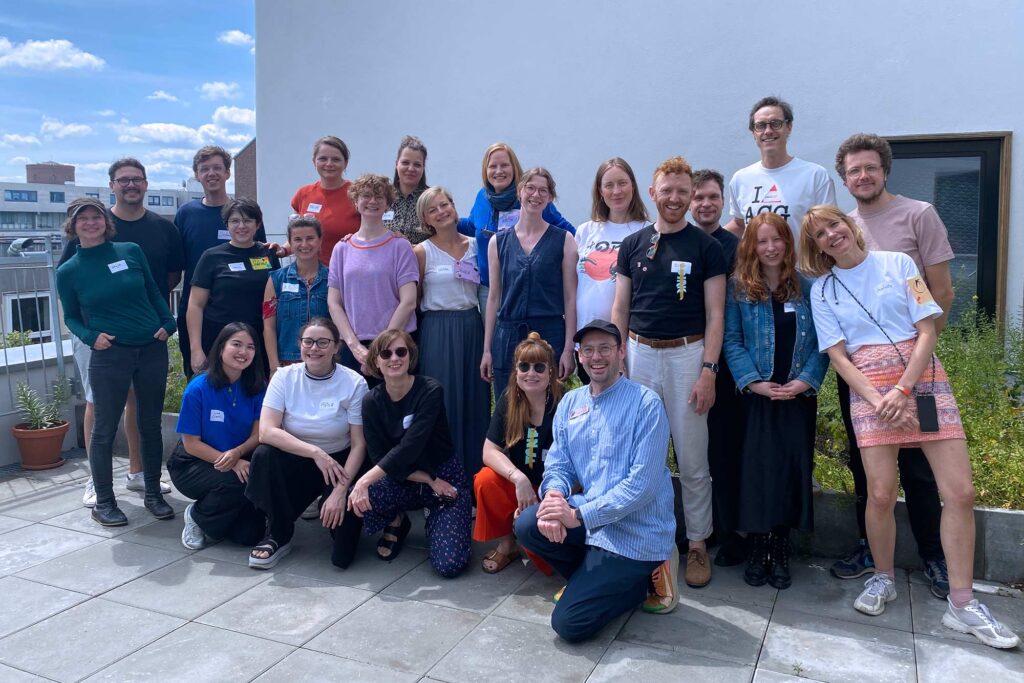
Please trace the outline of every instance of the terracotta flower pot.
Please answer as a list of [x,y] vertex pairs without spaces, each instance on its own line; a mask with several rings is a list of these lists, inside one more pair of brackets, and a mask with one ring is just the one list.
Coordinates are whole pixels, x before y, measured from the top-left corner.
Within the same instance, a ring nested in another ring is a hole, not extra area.
[[58,467],[64,463],[64,459],[60,454],[65,435],[69,428],[69,423],[65,422],[54,427],[42,429],[27,429],[27,423],[20,423],[12,427],[12,432],[17,441],[22,461],[22,468],[26,470],[44,470]]

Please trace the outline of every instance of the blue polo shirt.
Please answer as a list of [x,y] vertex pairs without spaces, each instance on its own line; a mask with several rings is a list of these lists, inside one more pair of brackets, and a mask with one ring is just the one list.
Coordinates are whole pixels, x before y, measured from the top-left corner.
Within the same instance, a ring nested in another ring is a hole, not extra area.
[[259,419],[265,392],[250,396],[245,393],[240,380],[218,391],[207,380],[207,373],[202,373],[193,378],[185,389],[176,429],[177,433],[197,436],[206,444],[222,452],[240,445],[248,439],[252,431],[252,423]]

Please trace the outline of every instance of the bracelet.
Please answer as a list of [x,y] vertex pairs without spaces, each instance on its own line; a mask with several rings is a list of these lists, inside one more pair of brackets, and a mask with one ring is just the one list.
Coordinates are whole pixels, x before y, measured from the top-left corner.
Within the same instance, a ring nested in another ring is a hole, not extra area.
[[511,467],[508,471],[506,475],[506,479],[511,482],[514,474],[517,470],[517,468],[513,467]]
[[901,385],[898,384],[893,387],[905,396],[909,398],[911,394],[911,390]]

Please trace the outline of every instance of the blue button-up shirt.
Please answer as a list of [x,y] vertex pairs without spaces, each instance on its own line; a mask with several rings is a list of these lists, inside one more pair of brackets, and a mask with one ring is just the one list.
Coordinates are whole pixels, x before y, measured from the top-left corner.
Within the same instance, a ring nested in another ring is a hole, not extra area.
[[[659,397],[649,389],[624,377],[595,397],[587,386],[568,392],[559,404],[553,423],[554,442],[545,459],[545,472],[540,491],[541,498],[549,490],[557,490],[566,496],[570,505],[579,509],[586,529],[587,543],[628,558],[643,561],[661,561],[670,557],[675,535],[673,496],[667,462],[669,429],[666,412]],[[570,491],[578,481],[583,492],[570,496]]]

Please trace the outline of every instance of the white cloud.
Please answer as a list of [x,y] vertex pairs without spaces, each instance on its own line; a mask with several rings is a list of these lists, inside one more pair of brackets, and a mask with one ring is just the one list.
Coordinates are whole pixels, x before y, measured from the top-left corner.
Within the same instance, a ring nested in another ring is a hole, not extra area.
[[252,109],[227,106],[219,106],[214,112],[212,118],[214,123],[221,126],[228,125],[251,127],[255,127],[255,111]]
[[186,161],[191,162],[196,150],[189,148],[162,148],[146,155],[147,163],[151,162],[154,163],[162,161]]
[[219,34],[217,38],[218,42],[223,44],[241,46],[254,46],[254,39],[251,35],[236,29],[232,29]]
[[15,165],[22,164],[26,164],[31,163],[31,158],[24,156],[16,156],[11,158],[6,162],[9,164]]
[[75,164],[76,169],[83,170],[107,172],[111,163],[107,162],[91,162],[93,163]]
[[198,88],[204,99],[214,100],[219,99],[235,99],[241,96],[240,86],[236,82],[228,83],[217,81],[204,83]]
[[124,143],[140,143],[153,142],[167,144],[179,143],[199,146],[203,144],[202,139],[195,129],[180,124],[170,123],[147,123],[133,126],[124,123],[114,127],[119,131],[118,141]]
[[92,127],[86,124],[74,123],[66,124],[59,120],[45,117],[40,128],[40,133],[47,138],[53,138],[62,139],[67,137],[91,135],[93,131]]
[[159,100],[173,102],[177,102],[179,98],[163,90],[156,90],[151,94],[146,97],[147,100]]
[[111,117],[116,115],[116,111],[111,109],[105,109],[103,110],[95,111],[94,114],[101,117]]
[[41,143],[38,137],[34,135],[10,134],[0,135],[0,147],[24,146],[29,145],[40,145]]
[[74,69],[102,70],[106,62],[101,58],[81,50],[69,41],[61,39],[56,39],[40,41],[30,40],[17,44],[13,43],[5,37],[0,37],[0,68],[11,67],[49,71],[55,70]]

